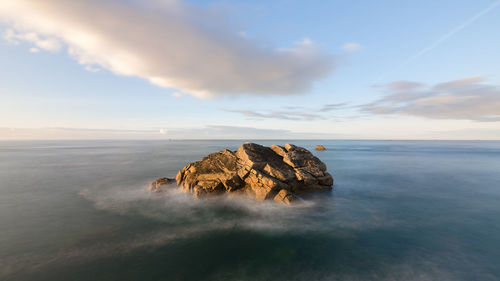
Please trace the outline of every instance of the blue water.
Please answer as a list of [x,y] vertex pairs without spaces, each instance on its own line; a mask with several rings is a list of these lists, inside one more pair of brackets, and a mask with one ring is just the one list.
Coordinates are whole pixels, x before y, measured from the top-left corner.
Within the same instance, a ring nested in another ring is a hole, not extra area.
[[[161,195],[148,193],[146,189],[148,182],[160,176],[172,176],[187,163],[198,160],[205,155],[225,148],[236,149],[243,141],[66,141],[0,142],[0,280],[385,280],[500,280],[500,142],[464,141],[292,141],[311,150],[317,144],[323,144],[328,151],[314,153],[326,163],[335,180],[334,191],[315,195],[303,206],[291,207],[236,198],[219,198],[197,200],[174,190]],[[287,141],[256,141],[262,144],[283,144]]]

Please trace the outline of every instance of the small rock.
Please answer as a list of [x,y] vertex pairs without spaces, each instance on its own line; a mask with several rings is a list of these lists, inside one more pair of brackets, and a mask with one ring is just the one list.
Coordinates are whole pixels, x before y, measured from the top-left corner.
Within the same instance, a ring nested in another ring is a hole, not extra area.
[[324,151],[327,149],[322,145],[316,145],[315,149],[319,151]]
[[164,191],[165,187],[167,187],[170,185],[175,185],[176,184],[176,180],[171,178],[161,177],[163,178],[159,178],[149,184],[149,190],[153,192],[159,192]]

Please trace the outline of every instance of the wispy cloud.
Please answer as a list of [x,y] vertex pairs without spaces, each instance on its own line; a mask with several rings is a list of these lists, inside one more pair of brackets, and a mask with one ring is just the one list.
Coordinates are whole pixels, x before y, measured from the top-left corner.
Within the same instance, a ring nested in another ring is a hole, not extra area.
[[346,51],[351,52],[355,52],[361,50],[362,48],[362,46],[358,43],[352,42],[350,42],[345,44],[341,47]]
[[495,8],[500,5],[500,0],[497,0],[484,9],[478,13],[469,18],[465,21],[448,32],[428,46],[418,52],[412,56],[407,59],[408,60],[403,63],[406,64],[416,59],[437,47],[450,38],[456,34],[488,13]]
[[119,75],[135,76],[143,78],[160,87],[175,88],[202,98],[220,95],[251,94],[294,94],[307,91],[314,82],[329,75],[334,66],[333,57],[326,54],[309,39],[300,40],[288,48],[267,47],[258,40],[242,36],[225,22],[224,15],[217,14],[214,10],[183,3],[175,0],[160,1],[78,0],[49,0],[43,1],[21,0],[2,0],[0,4],[0,19],[10,26],[5,37],[12,42],[27,41],[44,50],[57,51],[65,47],[70,55],[83,65],[95,65]]
[[346,103],[336,103],[334,104],[328,104],[322,105],[324,106],[319,109],[320,112],[329,112],[335,110],[344,108],[348,106],[348,104]]
[[275,110],[266,112],[262,112],[249,110],[227,110],[228,112],[232,112],[239,113],[245,116],[258,119],[280,119],[284,120],[305,121],[310,121],[314,120],[325,119],[325,117],[319,114],[297,111]]
[[457,119],[489,122],[496,121],[500,121],[500,86],[484,84],[482,77],[470,77],[429,86],[419,83],[407,81],[400,81],[389,84],[384,88],[389,94],[374,102],[362,106],[362,110],[374,114],[388,114],[409,115],[437,119]]
[[424,86],[422,83],[407,81],[395,81],[388,84],[387,83],[387,87],[389,90],[396,91],[403,91],[414,90]]
[[[17,45],[22,41],[26,41],[34,44],[37,48],[32,47],[30,50],[32,53],[35,48],[38,52],[40,48],[47,51],[55,52],[59,51],[62,47],[61,43],[56,39],[48,37],[41,36],[34,32],[17,32],[12,29],[8,29],[4,32],[3,36],[6,41],[11,44]],[[2,7],[0,3],[0,8]]]
[[225,110],[223,111],[238,113],[250,118],[255,119],[276,119],[296,121],[305,121],[324,120],[329,118],[330,116],[325,114],[334,110],[343,108],[348,104],[342,103],[337,103],[335,104],[327,104],[319,108],[314,109],[303,107],[297,106],[289,107],[285,107],[279,110],[263,110],[259,111],[255,110],[248,110],[244,109],[240,110]]
[[472,16],[442,36],[432,43],[409,57],[391,70],[378,77],[375,81],[379,81],[387,75],[397,71],[398,70],[415,61],[422,56],[426,54],[439,46],[452,37],[490,12],[494,9],[500,6],[500,0],[497,0],[482,10]]
[[86,65],[84,69],[90,72],[99,72],[100,70],[100,69],[91,65]]

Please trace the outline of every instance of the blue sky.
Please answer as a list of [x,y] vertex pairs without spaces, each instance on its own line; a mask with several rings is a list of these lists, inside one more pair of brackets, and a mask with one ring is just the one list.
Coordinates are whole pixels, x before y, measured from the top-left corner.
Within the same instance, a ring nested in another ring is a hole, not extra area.
[[42,2],[6,0],[0,4],[0,63],[0,139],[143,138],[301,138],[396,139],[500,139],[500,36],[500,1],[197,1],[114,1],[77,0],[71,3],[55,0]]

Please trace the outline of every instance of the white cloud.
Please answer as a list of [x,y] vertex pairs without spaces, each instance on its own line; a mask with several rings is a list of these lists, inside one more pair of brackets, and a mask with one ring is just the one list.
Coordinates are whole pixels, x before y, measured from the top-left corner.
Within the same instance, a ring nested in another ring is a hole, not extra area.
[[32,53],[38,53],[40,50],[37,48],[33,47],[28,50]]
[[15,45],[19,44],[18,40],[15,39],[15,33],[12,29],[8,29],[3,32],[3,36],[2,36],[4,40],[8,42],[10,44]]
[[182,97],[182,94],[178,92],[176,92],[170,95],[175,98],[179,98]]
[[0,20],[4,20],[12,29],[9,36],[11,41],[30,41],[38,48],[53,51],[61,49],[63,42],[71,56],[84,65],[97,65],[116,74],[141,77],[158,86],[168,88],[175,88],[202,98],[220,95],[251,94],[293,94],[307,91],[315,81],[327,76],[333,69],[333,58],[325,54],[309,39],[304,39],[289,49],[264,47],[259,41],[242,36],[220,20],[221,15],[215,14],[212,9],[206,9],[182,3],[175,0],[156,1],[82,0],[49,0],[43,1],[21,0],[1,0],[0,5]]
[[[37,48],[31,48],[30,51],[33,49],[43,49],[48,51],[55,52],[59,51],[62,47],[61,43],[57,39],[48,37],[43,37],[34,32],[17,32],[12,29],[7,29],[4,34],[4,39],[9,43],[17,45],[21,41],[26,41],[34,44]],[[0,3],[0,9],[2,7]]]
[[342,48],[346,51],[350,52],[354,52],[358,51],[363,47],[358,43],[350,42],[345,44],[344,44]]
[[95,67],[94,67],[91,65],[87,65],[83,68],[86,70],[90,72],[99,72],[100,70],[99,68]]

